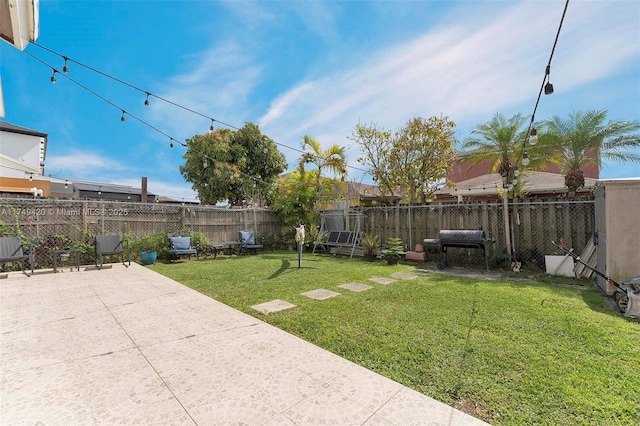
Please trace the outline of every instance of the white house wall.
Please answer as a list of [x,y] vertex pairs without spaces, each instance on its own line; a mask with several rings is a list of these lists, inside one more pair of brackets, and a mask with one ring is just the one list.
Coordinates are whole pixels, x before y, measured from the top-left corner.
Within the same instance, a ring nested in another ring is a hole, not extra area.
[[9,132],[0,132],[0,154],[10,158],[32,169],[40,170],[40,164],[44,161],[45,151],[45,137],[27,135]]

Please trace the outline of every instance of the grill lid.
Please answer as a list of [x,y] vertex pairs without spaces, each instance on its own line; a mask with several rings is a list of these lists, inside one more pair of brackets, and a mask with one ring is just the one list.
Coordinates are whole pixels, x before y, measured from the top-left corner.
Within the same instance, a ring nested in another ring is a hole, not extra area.
[[444,244],[447,243],[482,243],[486,239],[484,230],[441,230],[439,233],[440,242]]

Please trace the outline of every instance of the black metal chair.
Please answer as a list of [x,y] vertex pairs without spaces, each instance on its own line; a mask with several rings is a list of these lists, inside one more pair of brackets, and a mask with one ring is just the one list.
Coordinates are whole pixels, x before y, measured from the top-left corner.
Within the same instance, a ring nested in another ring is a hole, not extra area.
[[21,264],[22,272],[30,278],[30,274],[25,270],[25,260],[29,260],[31,269],[31,275],[34,271],[34,264],[33,249],[29,246],[26,251],[20,238],[21,237],[0,237],[0,264],[12,262],[20,262]]
[[[95,238],[96,260],[96,267],[101,270],[103,266],[103,258],[106,256],[122,256],[122,264],[126,267],[130,266],[131,262],[128,244],[122,240],[121,236],[116,234],[117,235],[97,235]],[[126,261],[129,263],[125,263],[125,254],[126,256]]]

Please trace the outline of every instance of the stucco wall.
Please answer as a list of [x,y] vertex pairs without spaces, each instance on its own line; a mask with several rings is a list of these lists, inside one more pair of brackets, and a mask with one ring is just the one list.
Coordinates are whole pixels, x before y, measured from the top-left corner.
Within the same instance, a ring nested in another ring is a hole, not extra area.
[[606,229],[606,263],[607,275],[619,282],[640,275],[640,178],[633,179],[607,180],[602,181],[605,188]]

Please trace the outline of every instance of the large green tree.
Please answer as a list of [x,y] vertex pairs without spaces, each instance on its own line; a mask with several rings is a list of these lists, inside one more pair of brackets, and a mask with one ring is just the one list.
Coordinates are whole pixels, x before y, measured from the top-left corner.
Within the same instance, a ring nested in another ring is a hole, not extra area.
[[408,203],[417,203],[424,197],[430,197],[437,188],[437,184],[446,178],[446,174],[455,158],[455,123],[446,117],[437,117],[433,116],[428,118],[417,117],[407,121],[404,127],[397,132],[390,155],[391,162],[395,165],[394,173],[397,184],[404,192]]
[[350,136],[360,147],[363,156],[357,159],[360,163],[369,167],[370,173],[383,195],[393,199],[394,195],[403,193],[407,202],[415,203],[421,200],[424,195],[430,197],[436,188],[436,184],[444,179],[454,157],[455,132],[455,123],[443,116],[426,118],[418,117],[408,120],[404,126],[393,133],[383,129],[379,129],[374,125],[366,126],[358,124]]
[[232,204],[245,200],[258,204],[268,204],[276,179],[286,168],[285,158],[278,150],[275,142],[261,133],[257,125],[247,122],[244,127],[236,131],[221,128],[204,135],[196,135],[186,141],[187,150],[184,155],[185,163],[179,167],[185,180],[192,183],[192,187],[198,194],[200,200],[204,205],[227,201]]
[[574,192],[585,184],[584,175],[582,168],[587,165],[594,164],[601,166],[602,159],[623,162],[640,162],[640,154],[630,149],[640,148],[640,122],[634,121],[607,120],[607,110],[593,110],[585,112],[577,112],[570,114],[568,118],[556,116],[542,123],[543,134],[541,140],[543,147],[553,154],[552,160],[560,165],[565,175],[565,184],[570,192]]
[[378,128],[375,124],[365,125],[358,123],[349,138],[358,144],[363,155],[357,159],[359,163],[369,168],[368,172],[380,190],[382,196],[392,199],[399,189],[395,181],[395,177],[393,173],[394,168],[391,159],[391,154],[393,149],[392,136],[390,131]]

